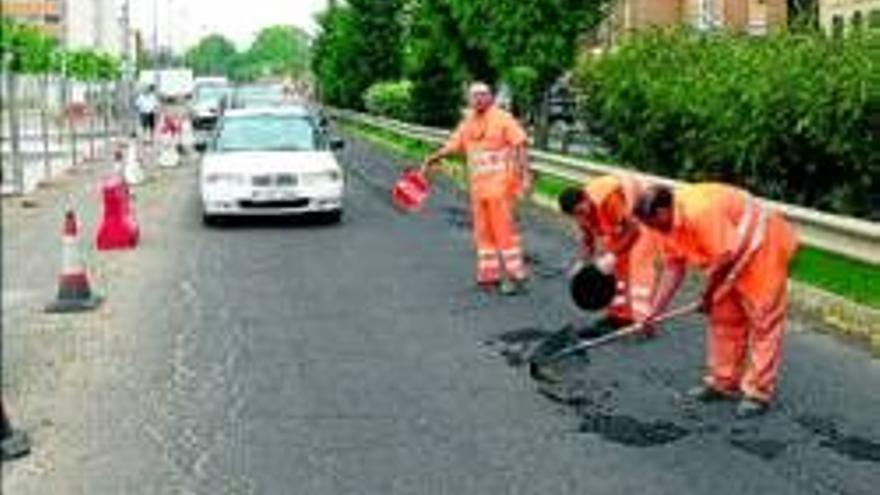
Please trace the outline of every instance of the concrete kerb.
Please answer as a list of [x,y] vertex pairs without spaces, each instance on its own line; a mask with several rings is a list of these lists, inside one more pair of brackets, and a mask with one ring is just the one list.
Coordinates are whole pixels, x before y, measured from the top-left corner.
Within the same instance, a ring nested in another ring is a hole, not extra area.
[[[789,289],[789,297],[792,304],[798,312],[823,323],[820,327],[830,333],[856,343],[867,346],[874,357],[880,358],[880,310],[854,302],[841,296],[831,293],[798,281],[790,280]],[[529,199],[532,204],[558,215],[559,211],[556,202],[550,197],[533,194]],[[426,136],[422,141],[434,143],[440,140],[440,136]],[[571,232],[576,230],[574,223],[562,218]],[[661,182],[674,182],[660,178]]]

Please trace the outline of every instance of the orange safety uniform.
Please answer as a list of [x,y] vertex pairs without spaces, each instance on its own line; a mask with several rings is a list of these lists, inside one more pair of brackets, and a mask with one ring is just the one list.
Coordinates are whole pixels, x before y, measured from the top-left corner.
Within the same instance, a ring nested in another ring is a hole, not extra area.
[[515,206],[521,187],[520,177],[521,173],[514,159],[514,148],[527,144],[527,135],[513,116],[493,105],[483,113],[472,112],[463,120],[452,134],[444,147],[445,151],[466,154],[468,163],[474,239],[477,252],[476,278],[479,283],[493,283],[499,281],[503,270],[511,279],[522,280],[527,276],[523,253],[515,218]]
[[[617,281],[616,294],[607,310],[607,315],[616,319],[628,321],[641,320],[649,314],[656,286],[656,263],[660,254],[655,238],[647,233],[633,218],[631,213],[638,197],[644,188],[643,183],[632,175],[605,175],[589,182],[584,191],[595,206],[595,216],[590,219],[578,214],[577,221],[584,234],[584,251],[591,254],[594,234],[606,249],[616,255],[615,276]],[[638,231],[636,240],[629,246],[622,245],[626,235],[625,224],[633,225]]]
[[730,393],[742,392],[745,396],[768,402],[774,394],[782,353],[782,344],[786,324],[788,264],[797,248],[797,237],[792,227],[780,213],[763,205],[746,191],[722,184],[707,183],[685,186],[677,190],[674,197],[673,225],[669,233],[659,235],[666,255],[703,269],[712,269],[724,256],[733,255],[733,268],[709,310],[710,327],[707,342],[707,363],[706,384],[720,391]]

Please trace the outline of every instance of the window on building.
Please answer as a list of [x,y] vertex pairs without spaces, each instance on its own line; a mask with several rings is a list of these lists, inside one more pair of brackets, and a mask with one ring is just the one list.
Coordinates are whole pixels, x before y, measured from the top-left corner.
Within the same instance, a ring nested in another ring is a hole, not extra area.
[[875,29],[880,28],[880,10],[873,10],[869,13],[868,20],[868,28]]
[[863,15],[861,11],[856,11],[853,15],[851,20],[852,26],[854,31],[860,31],[863,27],[864,22]]
[[844,33],[845,23],[844,18],[840,15],[835,15],[832,19],[832,36],[835,38],[841,38]]
[[697,9],[696,25],[695,27],[700,30],[709,30],[715,27],[714,4],[714,0],[698,0]]

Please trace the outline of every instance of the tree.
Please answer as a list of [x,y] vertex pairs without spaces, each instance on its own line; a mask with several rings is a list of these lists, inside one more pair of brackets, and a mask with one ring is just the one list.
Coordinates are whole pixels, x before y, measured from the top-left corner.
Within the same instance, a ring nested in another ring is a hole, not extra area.
[[309,68],[309,50],[310,41],[308,35],[298,27],[278,25],[266,28],[261,31],[246,53],[244,59],[244,66],[248,66],[251,73],[255,70],[262,75],[267,75],[297,79],[303,77]]
[[514,95],[531,108],[536,118],[537,130],[536,140],[539,146],[546,144],[547,112],[544,95],[549,88],[574,62],[577,42],[580,37],[597,26],[605,18],[605,7],[609,0],[522,0],[507,2],[495,0],[448,0],[451,12],[462,32],[468,45],[480,48],[488,54],[489,62],[503,80],[520,89],[520,94]]
[[322,31],[314,43],[312,67],[317,78],[320,92],[328,103],[357,108],[363,108],[362,95],[374,82],[398,80],[402,74],[402,23],[400,18],[404,0],[349,0],[346,5],[332,5],[317,18]]
[[313,45],[312,69],[318,82],[318,89],[323,100],[328,104],[346,107],[360,107],[361,92],[365,89],[359,75],[352,70],[356,55],[355,46],[357,36],[354,17],[351,8],[344,6],[333,6],[318,16],[318,22],[322,30]]
[[[411,116],[421,124],[449,127],[460,118],[459,110],[462,103],[462,84],[468,75],[467,60],[457,27],[444,0],[410,0],[404,22],[405,28],[404,71],[407,77],[413,83]],[[471,58],[476,68],[480,60]],[[488,70],[488,63],[482,66]]]
[[216,75],[231,76],[233,63],[237,54],[236,48],[232,42],[220,34],[212,34],[200,40],[197,45],[188,50],[184,58],[187,64],[197,75]]

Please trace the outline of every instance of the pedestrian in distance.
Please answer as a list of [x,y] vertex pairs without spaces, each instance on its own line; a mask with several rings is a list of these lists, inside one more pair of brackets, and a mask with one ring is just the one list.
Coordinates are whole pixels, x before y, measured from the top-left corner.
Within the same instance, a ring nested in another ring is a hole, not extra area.
[[445,158],[459,153],[466,156],[476,255],[476,282],[483,290],[493,290],[497,287],[503,295],[515,295],[525,291],[528,277],[521,240],[516,221],[516,206],[518,201],[531,190],[532,179],[528,164],[527,133],[513,116],[495,105],[493,93],[488,85],[478,82],[469,87],[470,110],[442,147],[425,159],[423,168],[430,173]]
[[779,212],[764,205],[747,191],[727,185],[714,183],[699,183],[674,189],[664,186],[651,186],[636,200],[635,217],[656,234],[665,258],[663,273],[652,308],[642,322],[649,322],[666,308],[681,285],[688,265],[706,272],[707,280],[702,297],[702,309],[708,316],[706,371],[702,385],[691,390],[688,395],[703,402],[738,398],[737,416],[744,418],[760,415],[767,411],[775,393],[782,355],[787,313],[787,281],[790,262],[797,248],[797,237],[792,227]]
[[148,140],[152,141],[156,126],[157,114],[159,106],[159,100],[156,93],[156,89],[154,85],[150,85],[145,91],[139,94],[136,100],[135,105],[139,115],[139,120],[141,128],[143,134]]

